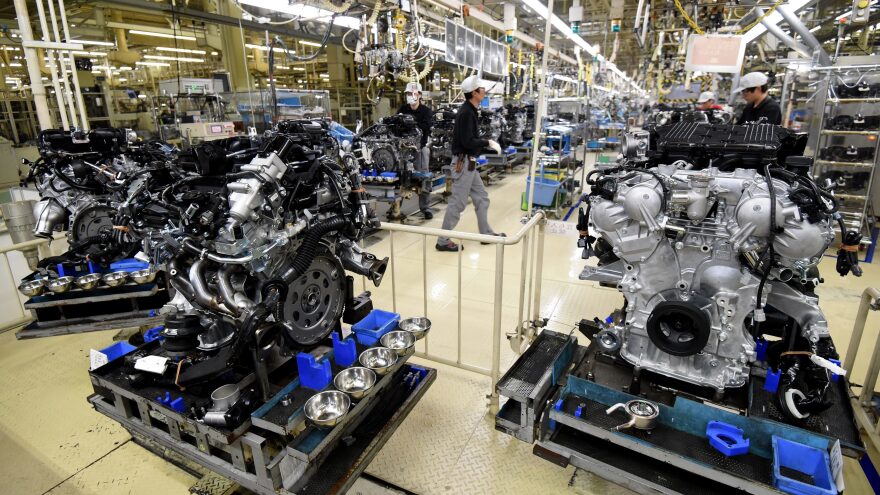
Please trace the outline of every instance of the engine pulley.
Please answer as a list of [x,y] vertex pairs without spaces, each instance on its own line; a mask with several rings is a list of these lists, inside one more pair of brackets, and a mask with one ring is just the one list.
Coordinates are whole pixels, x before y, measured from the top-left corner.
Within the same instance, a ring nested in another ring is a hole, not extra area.
[[678,301],[663,301],[656,305],[647,321],[647,333],[652,342],[660,349],[669,354],[677,356],[689,356],[699,353],[707,344],[711,330],[711,322],[708,314],[692,302]]

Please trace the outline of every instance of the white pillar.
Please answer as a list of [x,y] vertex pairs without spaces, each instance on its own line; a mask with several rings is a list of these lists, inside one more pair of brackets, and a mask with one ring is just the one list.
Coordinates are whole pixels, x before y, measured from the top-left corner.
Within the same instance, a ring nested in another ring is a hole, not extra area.
[[[53,120],[49,111],[45,88],[43,87],[41,77],[37,52],[35,48],[27,47],[23,47],[25,61],[27,65],[28,72],[31,83],[31,89],[34,99],[36,113],[41,130],[51,129],[55,127]],[[28,14],[26,0],[14,0],[14,3],[22,41],[27,42],[33,41],[33,35]]]

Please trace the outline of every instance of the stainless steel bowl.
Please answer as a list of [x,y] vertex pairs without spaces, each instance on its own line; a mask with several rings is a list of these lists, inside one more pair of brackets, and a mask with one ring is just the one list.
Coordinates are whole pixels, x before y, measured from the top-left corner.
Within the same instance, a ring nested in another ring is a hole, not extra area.
[[397,352],[398,355],[404,355],[411,348],[415,345],[416,339],[414,333],[407,331],[398,330],[387,333],[380,338],[380,342],[382,346],[392,349]]
[[431,321],[426,317],[414,317],[412,318],[407,318],[400,321],[398,325],[401,330],[407,331],[413,334],[417,341],[425,337],[431,328]]
[[363,367],[352,367],[343,370],[336,375],[334,379],[334,386],[339,390],[349,395],[354,399],[362,399],[366,394],[375,384],[377,380],[377,375],[373,370]]
[[147,268],[145,269],[139,270],[131,272],[130,276],[136,283],[140,284],[144,284],[152,282],[155,280],[157,273],[153,268]]
[[33,297],[41,295],[45,291],[45,286],[42,279],[36,279],[20,283],[18,288],[20,292],[24,295],[28,297]]
[[61,277],[49,280],[46,285],[49,290],[54,293],[63,293],[68,291],[71,287],[74,282],[74,277],[70,276]]
[[101,273],[92,273],[85,275],[81,276],[76,279],[76,283],[81,289],[88,290],[94,289],[100,282],[102,277]]
[[372,370],[380,375],[384,375],[388,373],[397,360],[397,352],[386,347],[373,347],[362,352],[359,357],[359,362],[364,366]]
[[333,390],[326,390],[318,393],[308,399],[304,406],[304,414],[309,421],[318,426],[327,427],[335,426],[346,415],[350,408],[351,404],[351,400],[349,396],[342,392]]
[[128,277],[129,273],[125,271],[118,271],[103,275],[102,279],[104,283],[110,287],[117,287],[123,285],[126,281]]

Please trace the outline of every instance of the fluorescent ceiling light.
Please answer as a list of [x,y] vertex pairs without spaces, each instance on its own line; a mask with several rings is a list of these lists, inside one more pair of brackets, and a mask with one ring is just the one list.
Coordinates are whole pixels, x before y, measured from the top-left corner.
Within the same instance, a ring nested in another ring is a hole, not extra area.
[[164,38],[178,39],[183,40],[192,41],[196,41],[196,37],[191,36],[170,34],[157,32],[131,29],[129,32],[131,34]]
[[[569,25],[555,14],[551,14],[551,24],[562,34],[566,36],[582,49],[594,56],[598,54],[598,48],[594,47],[585,41],[579,34],[573,33]],[[548,12],[546,6],[537,0],[523,0],[523,4],[535,11],[542,18],[547,19]]]
[[327,73],[321,73],[320,76],[322,78],[328,78],[331,76]]
[[127,78],[117,78],[117,81],[120,82],[127,82]]
[[815,32],[819,30],[823,27],[822,25],[818,25],[808,31],[812,33]]
[[113,42],[102,41],[96,40],[74,39],[70,40],[71,43],[77,43],[85,45],[92,45],[103,46],[114,47],[117,45]]
[[138,61],[137,60],[136,65],[143,66],[164,67],[170,67],[170,63],[158,62],[146,62]]
[[177,57],[154,55],[144,55],[144,59],[159,60],[175,61],[186,62],[190,62],[203,63],[205,59],[182,57]]
[[17,62],[12,62],[7,65],[10,67],[22,67],[22,64]]
[[295,71],[304,72],[307,70],[303,67],[293,67],[294,72]]
[[[292,5],[286,0],[238,0],[242,5],[249,5],[291,15],[304,21],[316,21],[324,23],[329,23],[333,12],[307,5],[299,4]],[[334,21],[334,25],[356,29],[360,29],[360,20],[356,18],[348,16],[337,16]]]
[[[268,47],[261,45],[247,43],[244,47],[251,49],[257,49],[261,51],[268,51]],[[279,47],[275,47],[274,46],[273,51],[277,53],[285,53],[284,49]]]
[[205,55],[207,52],[203,50],[188,49],[169,47],[156,47],[155,49],[158,51],[163,51],[183,53]]
[[108,54],[105,52],[87,51],[89,52],[83,51],[72,51],[71,53],[75,55],[86,56],[95,56],[102,57],[100,56],[106,57]]
[[577,82],[575,79],[568,76],[562,75],[553,75],[554,79],[572,83],[576,83]]
[[299,43],[303,45],[316,47],[320,47],[323,46],[319,43],[313,42],[311,41],[299,40]]

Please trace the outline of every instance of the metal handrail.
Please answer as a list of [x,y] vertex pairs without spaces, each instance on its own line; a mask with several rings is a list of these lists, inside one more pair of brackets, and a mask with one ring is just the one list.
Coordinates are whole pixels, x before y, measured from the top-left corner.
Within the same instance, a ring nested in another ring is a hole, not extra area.
[[13,251],[22,251],[29,248],[38,247],[41,245],[46,244],[54,240],[63,239],[66,235],[62,233],[58,233],[51,238],[41,238],[10,245],[4,247],[0,247],[0,254],[4,254]]
[[[518,351],[524,338],[532,336],[524,333],[523,319],[526,306],[532,305],[531,321],[537,321],[540,307],[542,258],[543,252],[545,213],[538,209],[513,236],[507,237],[391,223],[381,223],[379,229],[389,231],[392,302],[393,310],[397,311],[395,256],[394,249],[394,233],[399,232],[422,235],[423,306],[424,316],[428,316],[427,237],[442,237],[463,241],[472,241],[495,245],[496,254],[493,312],[492,354],[490,369],[462,361],[461,295],[462,289],[462,250],[458,249],[457,320],[456,360],[452,360],[430,353],[429,343],[430,335],[424,339],[425,352],[416,352],[417,356],[437,362],[488,376],[491,380],[491,390],[488,396],[491,410],[497,410],[499,400],[494,386],[500,378],[500,359],[502,328],[502,302],[504,275],[504,247],[521,243],[525,239],[522,256],[522,268],[519,288],[518,321],[516,331],[511,340]],[[531,297],[526,301],[526,292],[529,287],[532,291]],[[537,236],[530,235],[537,229]]]
[[[876,449],[880,449],[880,418],[875,424],[867,411],[873,409],[872,401],[874,390],[880,371],[880,335],[878,335],[871,357],[860,394],[850,393],[850,400],[857,424],[864,429]],[[868,314],[870,310],[880,310],[880,289],[869,287],[863,291],[846,355],[843,364],[843,368],[851,373],[862,341]],[[851,382],[851,375],[847,380]]]
[[416,226],[394,223],[380,222],[380,230],[395,231],[420,234],[430,236],[452,238],[479,242],[489,244],[496,244],[511,245],[519,243],[522,238],[545,217],[544,211],[538,210],[513,236],[505,237],[487,234],[481,234],[459,231],[453,231],[437,228]]
[[[8,246],[0,247],[0,257],[8,275],[8,280],[9,286],[14,291],[18,284],[14,278],[11,265],[8,258],[8,253],[15,251],[21,251],[30,250],[48,244],[52,241],[64,238],[65,233],[55,233],[52,238],[41,238],[14,244]],[[22,326],[32,321],[32,317],[29,311],[25,309],[17,292],[13,293],[19,303],[20,316],[13,320],[0,323],[0,333]]]

